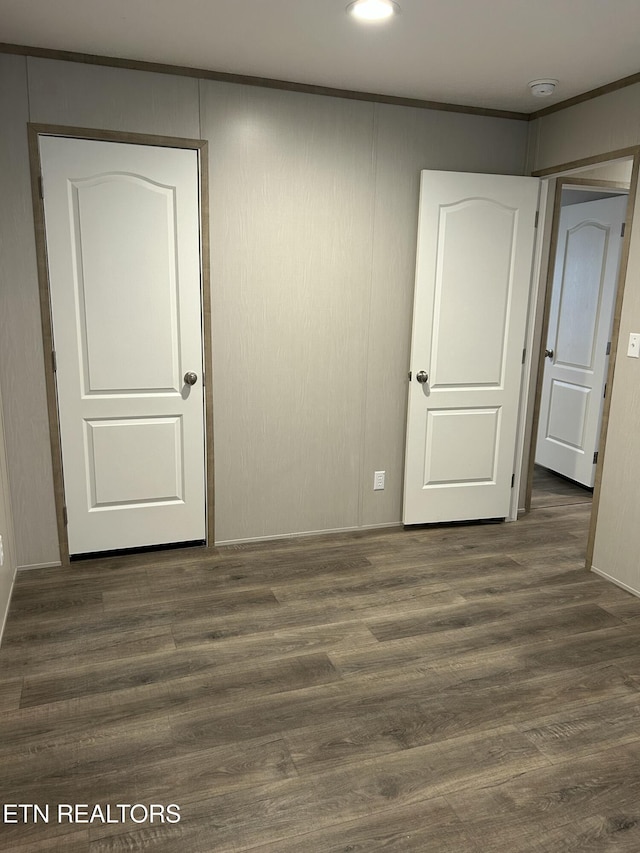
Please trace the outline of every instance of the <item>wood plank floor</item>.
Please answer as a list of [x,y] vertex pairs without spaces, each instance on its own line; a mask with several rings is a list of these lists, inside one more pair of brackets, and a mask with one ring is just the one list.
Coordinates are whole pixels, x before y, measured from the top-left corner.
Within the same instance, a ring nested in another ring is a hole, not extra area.
[[[157,853],[278,853],[360,851],[394,853],[555,853],[640,850],[640,601],[582,568],[590,505],[566,502],[537,508],[516,524],[465,525],[349,534],[222,549],[204,556],[189,550],[75,564],[72,568],[26,572],[19,576],[0,655],[0,803],[49,805],[50,822],[28,820],[0,825],[2,851],[153,851]],[[121,823],[57,821],[58,804],[142,804]],[[179,823],[144,820],[143,805],[180,805]]]
[[534,465],[532,508],[551,506],[566,505],[577,503],[588,503],[592,501],[593,491],[538,465]]

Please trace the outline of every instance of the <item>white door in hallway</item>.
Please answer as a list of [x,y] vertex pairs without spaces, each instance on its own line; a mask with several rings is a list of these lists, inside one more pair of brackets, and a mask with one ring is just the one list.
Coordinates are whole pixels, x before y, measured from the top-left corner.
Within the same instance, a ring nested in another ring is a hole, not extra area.
[[622,242],[622,229],[627,207],[627,195],[566,206],[561,211],[555,263],[536,453],[535,462],[591,488],[595,479],[595,454],[599,440],[610,337]]
[[525,332],[530,289],[539,180],[525,177],[424,171],[421,182],[408,409],[403,520],[405,524],[507,517],[510,505]]
[[205,471],[198,151],[41,135],[40,140],[47,254],[57,371],[56,377],[70,554],[77,554],[205,539]]

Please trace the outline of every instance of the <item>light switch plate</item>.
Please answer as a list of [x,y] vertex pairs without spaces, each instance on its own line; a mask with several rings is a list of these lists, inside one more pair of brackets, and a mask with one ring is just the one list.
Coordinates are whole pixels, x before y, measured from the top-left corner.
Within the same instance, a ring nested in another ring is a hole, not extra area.
[[640,357],[640,333],[630,333],[627,354],[629,357],[638,358]]

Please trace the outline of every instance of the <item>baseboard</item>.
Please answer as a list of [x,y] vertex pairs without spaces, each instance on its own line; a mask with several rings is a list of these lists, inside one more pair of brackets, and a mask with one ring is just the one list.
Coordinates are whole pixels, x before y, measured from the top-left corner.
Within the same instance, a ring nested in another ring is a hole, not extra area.
[[17,570],[18,572],[35,570],[36,569],[43,569],[48,568],[61,567],[61,561],[56,561],[54,562],[50,562],[38,564],[30,564],[18,566]]
[[640,590],[637,590],[596,567],[592,565],[591,571],[595,573],[614,584],[637,597],[640,597]]
[[333,535],[342,533],[346,534],[361,531],[391,528],[395,529],[402,526],[402,522],[386,522],[377,524],[358,526],[316,530],[287,533],[266,536],[224,540],[219,540],[214,543],[216,547],[221,546],[258,543],[299,538],[304,537]]

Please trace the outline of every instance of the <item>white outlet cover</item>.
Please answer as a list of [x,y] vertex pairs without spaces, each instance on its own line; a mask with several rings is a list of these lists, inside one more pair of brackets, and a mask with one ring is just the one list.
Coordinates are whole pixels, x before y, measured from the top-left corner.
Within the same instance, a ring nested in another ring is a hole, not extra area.
[[630,333],[627,354],[629,357],[638,358],[640,357],[640,333]]

